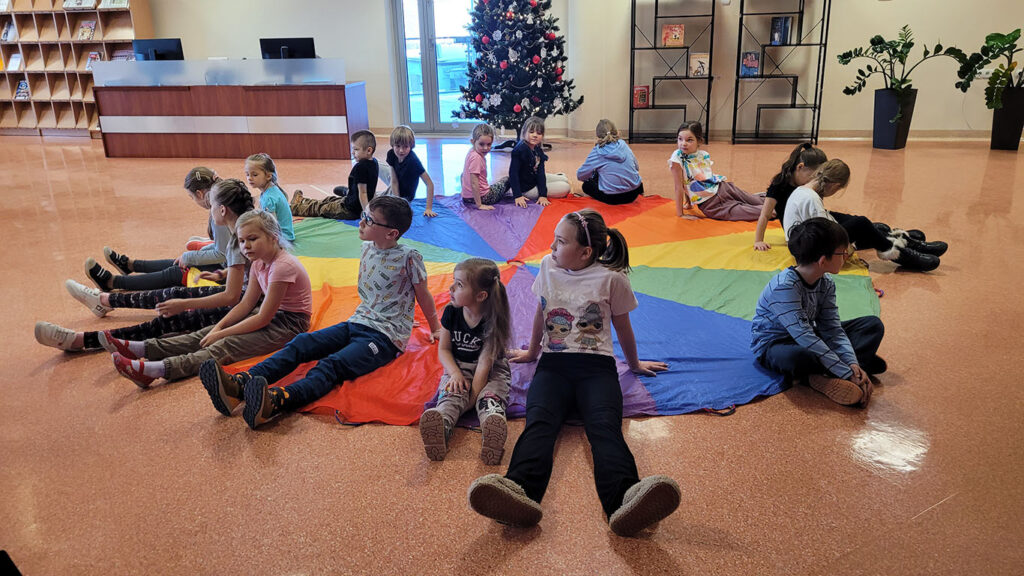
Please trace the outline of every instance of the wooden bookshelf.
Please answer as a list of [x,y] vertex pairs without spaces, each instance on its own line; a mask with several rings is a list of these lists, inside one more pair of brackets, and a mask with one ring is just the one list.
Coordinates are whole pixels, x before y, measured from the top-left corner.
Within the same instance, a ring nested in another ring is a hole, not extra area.
[[[72,134],[99,137],[99,124],[94,94],[92,72],[86,69],[90,52],[97,52],[103,61],[108,61],[116,50],[130,50],[133,39],[153,37],[148,0],[130,0],[128,8],[110,8],[80,11],[63,11],[63,0],[10,0],[7,11],[0,12],[0,32],[9,21],[18,33],[10,42],[0,42],[0,56],[4,65],[0,69],[0,134]],[[29,83],[30,96],[29,100],[14,100],[17,86],[22,79]],[[92,38],[78,39],[83,22],[96,22]],[[22,56],[22,68],[17,71],[7,71],[7,64],[14,53]]]

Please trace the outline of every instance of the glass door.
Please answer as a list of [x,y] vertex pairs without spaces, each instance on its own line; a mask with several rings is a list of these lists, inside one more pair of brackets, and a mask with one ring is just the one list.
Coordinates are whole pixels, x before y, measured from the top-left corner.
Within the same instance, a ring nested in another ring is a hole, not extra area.
[[473,124],[477,121],[460,119],[455,115],[460,107],[461,87],[465,82],[468,63],[475,55],[471,47],[468,30],[472,0],[394,0],[398,30],[398,69],[404,71],[400,85],[400,101],[403,121],[419,132],[466,132],[466,123]]

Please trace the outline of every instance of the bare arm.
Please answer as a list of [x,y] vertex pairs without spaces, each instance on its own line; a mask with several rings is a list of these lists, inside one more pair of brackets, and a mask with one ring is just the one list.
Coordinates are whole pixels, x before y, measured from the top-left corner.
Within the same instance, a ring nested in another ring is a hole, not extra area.
[[471,405],[475,405],[478,395],[487,384],[494,361],[494,354],[490,349],[485,347],[482,351],[478,359],[472,382],[470,398]]
[[770,245],[764,242],[764,236],[768,222],[777,204],[777,200],[773,198],[765,198],[761,213],[758,220],[755,232],[754,246],[755,250],[761,251],[771,249]]
[[437,216],[437,213],[433,211],[434,191],[434,184],[428,173],[425,170],[420,177],[427,189],[426,203],[426,207],[424,212],[424,216],[429,217],[433,217]]
[[244,273],[244,267],[240,264],[227,269],[227,280],[224,291],[204,297],[192,299],[172,299],[157,304],[156,310],[161,316],[169,317],[190,309],[209,309],[237,305],[242,295],[242,284]]
[[225,317],[221,319],[200,343],[204,347],[223,337],[222,331],[238,323],[248,316],[252,310],[257,304],[263,293],[257,282],[251,281],[242,299]]
[[513,362],[531,362],[537,359],[540,354],[541,348],[541,340],[544,329],[544,322],[543,311],[539,302],[534,319],[529,346],[526,351],[518,350],[509,358]]
[[683,182],[684,178],[682,166],[673,162],[670,168],[673,178],[677,216],[683,216],[684,210],[693,207],[685,190]]
[[368,197],[367,186],[365,183],[358,183],[357,185],[359,197],[360,204],[363,210],[365,210],[367,206],[369,201]]
[[620,346],[631,370],[635,373],[650,376],[654,376],[656,372],[667,370],[669,365],[659,361],[640,361],[638,356],[634,333],[628,313],[612,316],[612,322],[619,340]]
[[441,333],[442,326],[439,321],[436,308],[433,297],[430,293],[427,285],[427,281],[424,280],[414,286],[415,296],[417,301],[427,320],[430,330],[430,343],[434,343]]

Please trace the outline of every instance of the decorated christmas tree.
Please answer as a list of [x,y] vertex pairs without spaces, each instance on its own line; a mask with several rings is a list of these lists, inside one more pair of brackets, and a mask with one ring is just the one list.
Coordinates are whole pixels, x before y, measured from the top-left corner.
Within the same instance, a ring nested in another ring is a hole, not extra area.
[[552,0],[476,0],[469,28],[473,48],[478,56],[468,66],[468,86],[462,86],[462,106],[455,114],[459,118],[479,119],[495,126],[518,131],[525,119],[531,116],[547,117],[569,113],[582,105],[583,97],[572,99],[573,81],[564,79],[566,57],[563,37],[558,35],[557,19],[548,14]]

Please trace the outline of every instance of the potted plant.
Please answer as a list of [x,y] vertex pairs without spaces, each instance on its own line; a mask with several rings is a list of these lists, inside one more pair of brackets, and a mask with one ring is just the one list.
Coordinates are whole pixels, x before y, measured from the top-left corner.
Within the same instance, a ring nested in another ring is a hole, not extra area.
[[994,110],[990,149],[1007,150],[1018,150],[1024,124],[1024,71],[1014,59],[1015,55],[1024,50],[1016,45],[1022,32],[1019,28],[1008,34],[993,33],[987,36],[980,52],[960,57],[961,66],[958,72],[959,81],[954,85],[965,93],[974,79],[981,75],[983,70],[995,61],[1004,59],[991,72],[985,92],[985,99],[987,107]]
[[885,88],[875,90],[873,136],[874,148],[897,149],[905,147],[918,91],[912,87],[910,75],[923,61],[943,56],[959,60],[963,52],[953,47],[943,48],[942,44],[936,44],[932,50],[925,46],[922,58],[908,68],[906,63],[915,44],[910,27],[903,25],[896,40],[886,40],[880,34],[871,38],[867,47],[859,47],[838,55],[839,63],[846,65],[859,58],[866,58],[875,62],[857,71],[857,78],[853,84],[844,88],[843,92],[848,95],[857,94],[864,88],[869,78],[877,74],[882,76]]

